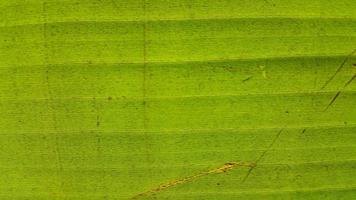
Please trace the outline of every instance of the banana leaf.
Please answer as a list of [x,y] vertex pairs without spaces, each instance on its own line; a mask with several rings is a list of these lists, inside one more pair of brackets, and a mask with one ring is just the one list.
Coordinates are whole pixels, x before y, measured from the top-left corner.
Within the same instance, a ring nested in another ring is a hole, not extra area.
[[0,200],[110,200],[133,199],[212,200],[245,199],[356,199],[356,41],[356,1],[352,0],[160,0],[0,0]]

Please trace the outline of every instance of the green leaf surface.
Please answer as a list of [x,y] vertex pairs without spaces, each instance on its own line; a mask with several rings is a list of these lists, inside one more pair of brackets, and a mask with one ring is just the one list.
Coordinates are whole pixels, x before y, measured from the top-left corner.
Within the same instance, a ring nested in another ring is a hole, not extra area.
[[351,0],[144,0],[0,0],[0,200],[97,200],[152,199],[191,200],[266,199],[356,199],[356,63],[356,1]]

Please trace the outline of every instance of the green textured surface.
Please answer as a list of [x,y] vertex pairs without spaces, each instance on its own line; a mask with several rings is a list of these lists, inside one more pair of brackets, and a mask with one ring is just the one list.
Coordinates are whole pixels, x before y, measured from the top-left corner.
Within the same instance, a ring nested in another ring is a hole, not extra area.
[[356,199],[356,81],[352,81],[356,73],[356,54],[351,54],[356,48],[356,0],[350,0],[141,0],[0,0],[0,200],[106,200],[127,199],[165,183],[215,168],[229,162],[258,162],[245,181],[249,168],[237,167],[225,173],[208,175],[140,198],[145,199],[219,199]]

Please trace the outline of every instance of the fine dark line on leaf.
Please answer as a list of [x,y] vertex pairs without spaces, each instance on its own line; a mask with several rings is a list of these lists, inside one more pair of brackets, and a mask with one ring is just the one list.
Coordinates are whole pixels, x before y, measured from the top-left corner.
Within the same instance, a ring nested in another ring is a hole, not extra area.
[[[146,96],[145,100],[159,100],[166,101],[164,100],[185,99],[192,99],[197,98],[201,99],[208,98],[230,98],[251,97],[249,98],[255,97],[259,97],[265,96],[269,97],[278,96],[286,96],[284,97],[292,96],[303,97],[301,96],[308,97],[317,96],[328,95],[332,93],[336,93],[341,90],[335,90],[331,91],[309,91],[287,92],[274,92],[276,93],[268,92],[264,93],[260,92],[250,93],[230,93],[211,95],[188,95],[166,96]],[[0,102],[7,101],[17,102],[24,101],[28,102],[31,101],[47,101],[47,98],[43,97],[39,98],[30,98],[32,97],[18,99],[13,97],[3,96],[5,97],[0,97]],[[126,97],[124,96],[115,98],[103,96],[100,96],[95,99],[101,100],[105,99],[117,101],[142,101],[142,97]],[[82,96],[66,96],[64,97],[56,97],[51,99],[56,101],[61,100],[67,100],[71,101],[84,100],[90,99],[92,97]],[[343,93],[347,93],[352,95],[356,95],[356,90],[349,90],[347,91],[342,91]]]
[[[146,162],[151,162],[151,156],[150,151],[152,147],[151,148],[150,134],[147,132],[149,119],[147,109],[147,63],[148,65],[147,58],[147,8],[146,10],[147,4],[147,0],[142,0],[143,22],[142,27],[143,47],[142,51],[143,55],[142,76],[142,103],[143,109],[142,113],[143,127],[143,131],[146,148]],[[151,172],[150,171],[146,174],[149,178],[153,176]]]
[[[44,49],[43,56],[44,66],[46,66],[45,76],[48,95],[47,99],[48,105],[47,105],[49,109],[51,114],[52,120],[53,129],[55,133],[59,133],[58,123],[58,119],[56,111],[57,111],[55,105],[54,106],[53,94],[51,85],[50,80],[50,71],[51,65],[49,61],[50,44],[48,43],[49,39],[48,24],[48,12],[47,7],[48,9],[48,3],[44,2],[42,2],[42,11],[43,29],[43,33]],[[56,164],[57,168],[56,172],[58,177],[60,177],[62,172],[63,172],[63,164],[62,153],[60,149],[61,144],[60,143],[60,139],[58,134],[56,134],[52,137],[54,137],[54,151],[56,158]],[[65,183],[61,180],[58,181],[62,187]],[[64,191],[59,191],[62,192]]]
[[252,76],[250,76],[246,78],[241,81],[244,82],[251,80],[249,79],[252,79]]
[[96,127],[99,128],[100,124],[100,119],[99,115],[97,115],[96,122]]
[[[246,16],[244,17],[218,17],[202,18],[204,17],[198,18],[161,18],[161,17],[154,19],[147,19],[146,21],[152,23],[177,22],[207,22],[214,21],[212,22],[227,21],[240,21],[253,20],[251,21],[260,20],[266,20],[262,17],[250,17]],[[48,24],[71,23],[80,23],[84,22],[99,23],[106,23],[110,22],[119,23],[142,23],[143,19],[126,19],[104,20],[106,19],[100,20],[75,20],[67,19],[69,20],[55,21],[49,21]],[[327,17],[319,18],[321,17],[310,17],[306,18],[302,17],[284,16],[285,17],[277,16],[272,16],[267,19],[270,20],[298,20],[302,21],[319,20],[323,20],[353,21],[353,18]],[[1,24],[0,29],[4,28],[15,27],[31,26],[38,25],[43,25],[44,22],[35,21],[35,22],[20,23],[6,24]],[[118,8],[120,6],[115,6]]]
[[281,129],[277,134],[271,143],[268,147],[267,150],[264,151],[261,155],[256,161],[256,163],[260,161],[265,155],[272,147],[279,138],[281,134],[284,129]]
[[147,32],[146,13],[146,0],[144,0],[142,1],[143,5],[143,13],[144,17],[143,26],[143,82],[142,86],[143,90],[143,115],[144,119],[143,124],[145,131],[147,128],[147,114],[146,107],[147,89],[147,43]]
[[325,111],[327,111],[329,108],[336,100],[340,95],[341,93],[341,91],[338,91],[331,100],[330,102],[324,110]]
[[[248,178],[255,167],[251,167],[247,173],[242,181],[242,183],[246,183],[245,182]],[[257,167],[257,162],[256,165]]]
[[[255,61],[267,61],[265,60],[275,61],[290,60],[321,59],[332,58],[332,59],[341,57],[338,55],[294,55],[296,56],[284,55],[286,56],[281,56],[259,57],[252,57],[246,58],[236,57],[232,57],[221,59],[215,59],[193,60],[150,60],[146,61],[146,64],[155,65],[183,65],[200,64],[204,64],[209,63],[207,64],[221,63],[230,62],[239,63]],[[142,60],[133,60],[129,61],[107,62],[92,61],[90,65],[101,65],[106,66],[115,65],[124,65],[128,67],[127,65],[143,65]],[[87,61],[83,62],[73,62],[67,61],[69,62],[62,62],[60,63],[58,62],[48,63],[54,66],[81,65],[87,66],[89,65]],[[44,64],[19,64],[13,63],[9,65],[0,65],[0,68],[9,67],[29,67],[36,66],[40,67]]]
[[345,88],[352,83],[355,78],[356,78],[356,74],[354,74],[349,81],[345,83],[344,88]]
[[[331,105],[335,103],[336,99],[340,96],[341,92],[341,90],[337,92],[333,97],[330,102],[326,107],[324,110],[325,111],[327,111]],[[354,74],[349,81],[347,81],[344,85],[342,89],[344,89],[350,85],[356,77],[356,74]]]
[[[325,83],[321,88],[322,91],[336,76],[342,69],[345,65],[349,58],[353,56],[356,52],[356,49],[354,49],[349,55],[345,57],[345,58],[339,67],[336,71]],[[327,111],[331,105],[332,106],[335,103],[336,99],[340,96],[341,92],[341,90],[339,90],[333,97],[329,103],[325,108],[324,111]],[[356,78],[356,74],[354,74],[349,81],[347,81],[344,85],[342,89],[345,89],[348,85],[352,83],[352,81]]]
[[350,54],[346,56],[341,64],[335,72],[324,84],[321,88],[322,91],[336,76],[343,68],[350,57],[355,53],[356,53],[356,49],[354,49]]
[[275,137],[268,147],[258,158],[255,162],[255,165],[251,167],[242,181],[243,184],[248,178],[253,170],[266,154],[272,147],[279,138],[281,134],[284,129],[281,129],[276,135]]

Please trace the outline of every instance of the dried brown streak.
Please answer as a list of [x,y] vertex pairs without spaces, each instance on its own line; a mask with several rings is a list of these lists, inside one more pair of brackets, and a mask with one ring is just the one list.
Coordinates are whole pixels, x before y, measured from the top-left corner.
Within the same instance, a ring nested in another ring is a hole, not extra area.
[[241,162],[227,162],[229,163],[225,163],[223,166],[207,171],[201,172],[197,174],[179,179],[170,181],[162,184],[157,187],[153,188],[142,193],[140,193],[131,198],[132,199],[137,199],[141,197],[148,196],[157,193],[161,191],[177,185],[184,184],[195,180],[202,177],[213,174],[219,174],[227,172],[233,169],[238,166],[243,167],[247,167],[251,168],[255,166],[255,163]]
[[325,88],[336,76],[342,69],[351,56],[356,53],[356,49],[354,49],[351,54],[347,55],[339,67],[336,71],[324,84],[321,88],[321,90]]
[[334,103],[341,93],[341,91],[338,91],[334,96],[330,102],[324,110],[325,111],[327,111],[330,106]]
[[266,150],[265,150],[255,162],[255,165],[251,167],[242,181],[243,184],[248,178],[253,170],[262,159],[265,155],[272,147],[278,139],[280,136],[283,130],[282,128],[277,134]]

